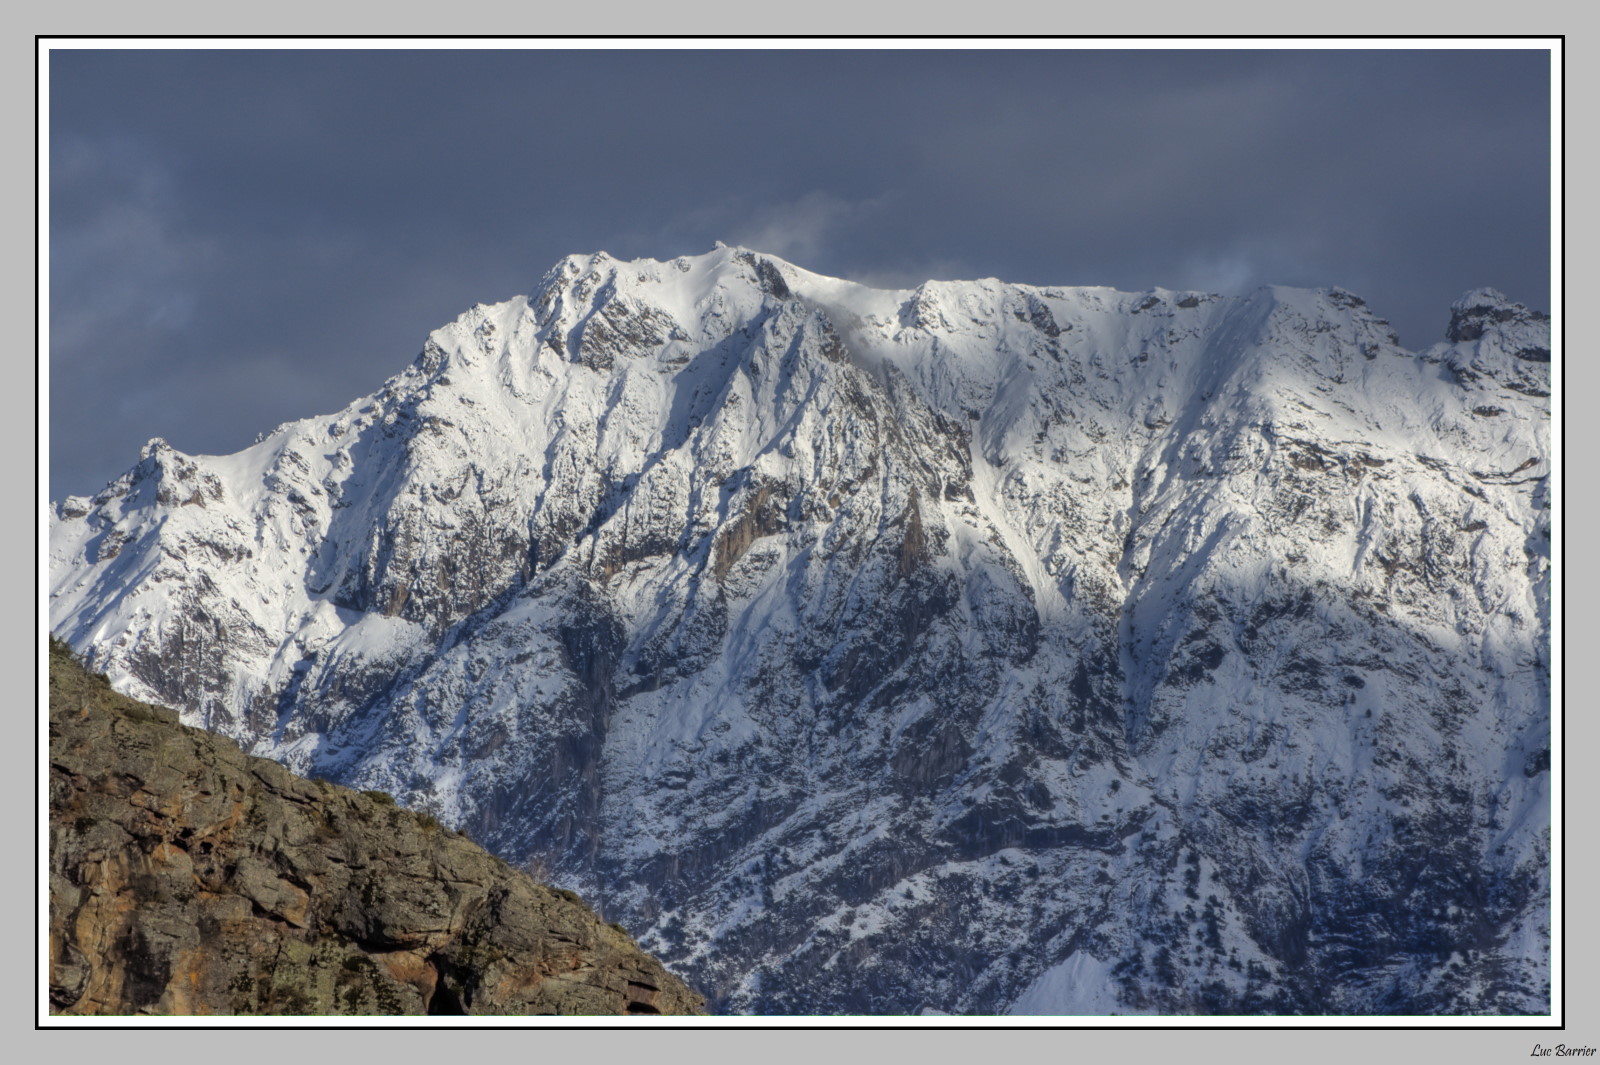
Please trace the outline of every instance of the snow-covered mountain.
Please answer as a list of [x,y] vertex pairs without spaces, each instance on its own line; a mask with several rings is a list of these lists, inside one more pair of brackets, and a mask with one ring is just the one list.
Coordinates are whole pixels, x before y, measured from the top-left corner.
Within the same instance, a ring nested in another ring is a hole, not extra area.
[[286,424],[235,456],[189,456],[153,439],[136,466],[97,495],[56,504],[50,542],[53,628],[119,685],[310,775],[388,791],[587,894],[726,1011],[900,1013],[1549,1012],[1549,322],[1488,289],[1454,305],[1445,342],[1413,353],[1352,293],[1266,288],[1244,297],[950,281],[885,292],[810,273],[770,256],[723,246],[670,262],[570,256],[525,297],[473,309],[434,334],[408,369],[337,414]]

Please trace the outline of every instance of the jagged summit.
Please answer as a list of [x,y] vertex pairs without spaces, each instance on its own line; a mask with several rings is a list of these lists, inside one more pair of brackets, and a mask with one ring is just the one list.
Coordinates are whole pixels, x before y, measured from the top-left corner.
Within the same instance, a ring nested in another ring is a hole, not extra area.
[[1468,291],[1451,305],[1452,313],[1446,336],[1449,341],[1456,343],[1475,340],[1483,336],[1486,331],[1497,327],[1503,331],[1543,328],[1547,333],[1549,316],[1541,312],[1531,310],[1521,303],[1515,302],[1495,289],[1485,287]]
[[[820,275],[745,248],[661,261],[569,256],[526,297],[474,308],[430,336],[412,365],[342,411],[287,424],[235,456],[190,456],[159,446],[97,496],[55,508],[51,546],[52,626],[129,693],[161,702],[303,772],[391,792],[520,860],[532,852],[690,974],[722,1010],[889,1012],[1089,1011],[1538,1012],[1548,1007],[1549,324],[1529,311],[1460,341],[1408,352],[1362,299],[1342,289],[1267,288],[1242,296],[948,280],[883,291]],[[1494,319],[1502,307],[1473,298],[1461,314]]]

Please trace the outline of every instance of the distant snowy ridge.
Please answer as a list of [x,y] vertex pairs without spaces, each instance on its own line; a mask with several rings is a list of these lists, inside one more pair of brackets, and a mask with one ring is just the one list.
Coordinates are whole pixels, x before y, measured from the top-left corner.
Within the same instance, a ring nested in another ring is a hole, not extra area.
[[1453,307],[1444,342],[1413,353],[1351,292],[1267,288],[1243,297],[951,281],[885,292],[822,276],[743,248],[664,262],[569,256],[526,297],[474,309],[432,335],[409,368],[339,413],[286,424],[236,456],[189,456],[153,440],[136,466],[97,495],[57,504],[50,528],[52,627],[130,695],[161,702],[301,772],[394,792],[517,861],[530,856],[582,891],[727,1010],[774,1012],[1380,1012],[1537,1014],[1549,1011],[1549,320],[1489,289],[1469,293]]

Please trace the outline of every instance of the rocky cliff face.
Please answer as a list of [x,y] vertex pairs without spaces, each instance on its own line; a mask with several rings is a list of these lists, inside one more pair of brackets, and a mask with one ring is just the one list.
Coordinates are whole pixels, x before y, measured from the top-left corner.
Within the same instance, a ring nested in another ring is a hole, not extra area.
[[60,653],[52,655],[50,681],[50,1001],[53,1012],[69,1014],[316,1014],[674,1014],[703,1012],[703,999],[636,946],[619,927],[606,925],[572,893],[543,887],[429,817],[400,809],[382,793],[362,793],[294,776],[275,762],[245,756],[232,741],[180,725],[175,712],[125,699]]
[[1412,352],[1351,292],[1264,289],[1245,297],[957,282],[872,291],[739,248],[665,262],[569,257],[524,298],[475,309],[431,336],[410,368],[340,413],[289,424],[233,457],[188,456],[153,440],[138,465],[93,498],[62,501],[51,532],[53,627],[126,691],[170,701],[199,723],[302,771],[392,793],[519,862],[531,854],[624,921],[728,1010],[779,1012],[1544,1012],[1548,1007],[1550,441],[1548,321],[1491,290],[1469,293],[1453,310],[1445,342]]

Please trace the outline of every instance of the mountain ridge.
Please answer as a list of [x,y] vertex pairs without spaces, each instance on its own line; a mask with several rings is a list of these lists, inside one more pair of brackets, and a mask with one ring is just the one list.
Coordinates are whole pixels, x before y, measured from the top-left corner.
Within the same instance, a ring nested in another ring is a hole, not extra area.
[[[1163,1011],[1410,1008],[1538,1011],[1549,960],[1536,916],[1547,873],[1548,773],[1522,774],[1548,749],[1549,321],[1487,289],[1457,301],[1446,342],[1413,353],[1351,292],[1270,288],[1242,297],[954,282],[873,291],[740,248],[662,262],[573,255],[557,264],[528,298],[475,308],[433,335],[408,370],[337,414],[287,424],[237,456],[185,456],[154,440],[136,467],[94,498],[65,500],[52,516],[52,625],[124,687],[181,704],[193,719],[301,769],[391,791],[517,857],[534,852],[692,970],[721,1006],[772,1011],[989,1011],[1036,1001],[1058,972],[1101,975],[1084,1008]],[[1466,933],[1395,894],[1430,879],[1393,842],[1415,836],[1450,852],[1434,909],[1474,912],[1505,941],[1453,976],[1423,948]],[[1186,945],[1163,961],[1152,944],[1182,926]],[[1397,896],[1403,920],[1368,927]],[[1347,872],[1372,863],[1377,889]]]

